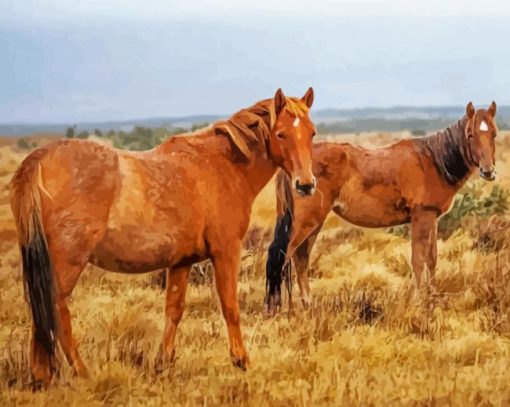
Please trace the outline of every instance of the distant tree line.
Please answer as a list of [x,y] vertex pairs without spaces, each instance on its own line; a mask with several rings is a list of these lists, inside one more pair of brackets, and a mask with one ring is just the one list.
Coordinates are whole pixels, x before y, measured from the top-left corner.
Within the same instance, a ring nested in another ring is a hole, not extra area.
[[30,149],[35,148],[37,147],[37,143],[34,141],[31,142],[25,138],[20,138],[17,140],[17,144],[18,148],[23,149]]
[[169,137],[191,131],[195,131],[201,128],[208,126],[208,122],[192,124],[191,129],[179,127],[161,127],[155,128],[136,126],[130,131],[117,130],[111,130],[106,132],[96,129],[92,132],[78,130],[76,125],[67,128],[65,137],[70,138],[86,139],[91,135],[104,139],[111,140],[114,147],[119,148],[137,151],[148,150],[160,144]]

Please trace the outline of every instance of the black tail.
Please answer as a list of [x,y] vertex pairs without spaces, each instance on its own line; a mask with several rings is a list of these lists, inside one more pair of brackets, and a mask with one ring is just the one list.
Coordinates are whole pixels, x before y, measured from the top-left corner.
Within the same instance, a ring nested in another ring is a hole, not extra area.
[[[266,291],[265,304],[268,311],[274,311],[277,307],[281,306],[281,286],[284,275],[283,270],[286,259],[286,253],[289,243],[292,231],[293,217],[293,200],[289,180],[285,174],[280,173],[277,178],[277,196],[279,209],[279,213],[275,227],[273,240],[268,250],[268,256],[266,264]],[[290,297],[291,284],[290,263],[285,276]]]
[[33,232],[29,241],[27,244],[21,244],[21,250],[23,273],[25,288],[29,301],[34,324],[33,340],[40,344],[47,353],[50,361],[50,370],[54,372],[55,342],[56,326],[54,304],[54,284],[52,270],[48,250],[47,243],[41,226],[40,219],[34,210],[32,217]]

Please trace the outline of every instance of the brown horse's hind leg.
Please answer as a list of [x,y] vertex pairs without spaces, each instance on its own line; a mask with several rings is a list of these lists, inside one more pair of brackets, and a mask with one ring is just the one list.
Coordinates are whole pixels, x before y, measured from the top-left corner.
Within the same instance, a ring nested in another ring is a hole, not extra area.
[[[178,325],[182,317],[184,311],[186,290],[191,266],[187,266],[176,269],[166,269],[166,303],[165,307],[166,321],[163,338],[157,359],[157,365],[163,364],[167,360],[171,362],[174,358],[175,354],[175,338]],[[164,366],[157,366],[158,369]]]
[[226,321],[230,345],[230,352],[232,361],[234,365],[244,370],[246,369],[249,359],[243,343],[240,327],[240,315],[237,292],[237,286],[240,263],[241,241],[236,242],[222,242],[223,250],[218,252],[213,252],[212,259],[215,270],[215,277],[216,285],[221,304],[223,315]]
[[311,296],[309,282],[307,273],[310,255],[311,251],[319,233],[321,225],[299,246],[294,255],[292,261],[295,268],[298,285],[300,290],[301,300],[304,307],[306,310],[311,304]]
[[63,262],[56,262],[55,267],[55,271],[57,278],[57,294],[55,300],[55,305],[57,321],[57,338],[68,361],[77,376],[87,378],[88,374],[86,367],[81,358],[78,351],[78,347],[75,341],[72,333],[71,318],[70,312],[67,304],[67,300],[71,294],[85,266],[75,266],[67,265]]
[[[87,370],[78,352],[77,346],[72,335],[71,318],[69,310],[66,301],[76,284],[84,266],[72,266],[62,261],[57,255],[53,257],[53,268],[55,288],[54,298],[55,322],[56,329],[55,336],[55,340],[59,342],[68,361],[77,375],[81,377],[88,377]],[[37,335],[32,334],[32,348],[31,363],[33,376],[35,385],[42,383],[47,386],[50,381],[54,371],[57,367],[57,361],[53,358],[49,356],[42,343],[37,340]]]
[[[316,208],[307,212],[301,207],[296,208],[294,224],[296,225],[292,232],[289,244],[287,250],[287,259],[292,259],[296,269],[298,284],[300,288],[301,297],[305,299],[306,295],[311,300],[307,274],[307,270],[309,255],[326,217],[332,206],[324,206]],[[289,306],[292,307],[292,300],[289,296]],[[304,252],[298,253],[301,247]]]
[[424,270],[425,262],[428,261],[430,252],[430,242],[431,232],[435,225],[437,213],[434,211],[428,211],[421,208],[417,208],[413,210],[411,218],[412,230],[412,263],[415,279],[415,288],[417,293],[420,291],[422,282],[422,275]]
[[67,302],[75,287],[78,280],[86,265],[95,246],[104,234],[105,224],[101,219],[87,219],[87,223],[79,219],[80,212],[72,211],[73,217],[65,218],[70,224],[62,223],[57,215],[55,221],[50,218],[46,228],[49,239],[49,247],[51,255],[55,285],[55,302],[57,334],[57,338],[68,361],[77,375],[81,377],[88,377],[88,373],[78,351],[78,347],[72,332],[71,317]]
[[35,324],[32,327],[31,354],[31,365],[34,389],[39,389],[44,386],[48,386],[53,376],[53,372],[55,361],[49,355],[42,343],[37,340],[35,332]]

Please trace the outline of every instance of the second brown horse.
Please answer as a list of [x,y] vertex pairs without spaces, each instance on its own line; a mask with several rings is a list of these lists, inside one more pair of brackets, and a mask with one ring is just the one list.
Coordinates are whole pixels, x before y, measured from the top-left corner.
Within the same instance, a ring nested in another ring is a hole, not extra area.
[[356,147],[346,143],[315,143],[314,148],[314,160],[313,171],[317,179],[317,192],[313,197],[304,199],[291,190],[291,182],[285,174],[279,173],[277,180],[278,215],[273,241],[269,249],[267,264],[266,297],[265,301],[268,312],[274,313],[280,305],[281,284],[283,275],[290,276],[290,272],[284,273],[285,268],[292,263],[295,268],[303,305],[308,305],[311,299],[307,271],[310,253],[328,213],[332,211],[344,219],[358,226],[373,228],[412,223],[412,263],[415,279],[415,287],[419,290],[423,280],[423,270],[428,267],[430,281],[434,278],[437,256],[436,234],[438,217],[447,212],[451,206],[455,195],[471,175],[477,171],[484,180],[494,180],[496,126],[495,121],[496,105],[493,101],[489,108],[475,110],[471,101],[466,108],[466,115],[444,131],[426,137],[400,141],[390,146],[372,150]]

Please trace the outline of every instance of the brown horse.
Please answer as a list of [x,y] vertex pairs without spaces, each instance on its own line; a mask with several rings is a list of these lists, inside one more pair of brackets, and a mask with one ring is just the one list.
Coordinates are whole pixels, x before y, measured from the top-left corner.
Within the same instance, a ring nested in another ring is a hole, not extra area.
[[301,194],[311,194],[315,182],[311,170],[312,138],[316,131],[307,113],[313,102],[313,91],[311,87],[302,98],[286,98],[280,88],[273,98],[261,102],[190,136],[172,138],[150,151],[136,152],[121,151],[88,141],[62,140],[35,151],[24,160],[12,179],[11,204],[18,229],[25,286],[33,318],[31,365],[34,380],[47,386],[56,368],[56,341],[60,344],[68,360],[78,375],[88,376],[72,334],[70,313],[66,302],[88,261],[111,272],[140,273],[167,267],[166,324],[159,356],[165,360],[171,359],[175,352],[174,342],[177,328],[182,316],[189,271],[193,263],[210,258],[214,264],[217,289],[228,331],[232,362],[245,370],[248,358],[241,336],[237,287],[241,242],[247,228],[254,198],[280,167],[291,177]]
[[268,311],[274,313],[280,304],[280,298],[282,277],[290,278],[290,263],[294,265],[303,303],[306,307],[311,300],[307,272],[310,252],[326,217],[331,210],[344,219],[358,226],[374,228],[412,223],[412,263],[415,279],[415,286],[419,291],[422,281],[422,273],[426,263],[431,281],[434,277],[437,255],[436,233],[438,217],[447,212],[451,206],[455,195],[477,168],[482,178],[491,181],[495,179],[495,138],[497,131],[495,122],[496,104],[492,103],[488,110],[480,109],[476,111],[470,101],[466,109],[466,115],[455,124],[440,133],[421,138],[400,141],[390,146],[372,150],[356,147],[349,144],[325,143],[314,143],[313,172],[317,178],[317,193],[309,199],[303,199],[292,191],[288,178],[282,172],[277,178],[278,215],[273,240],[268,253],[265,303]]

